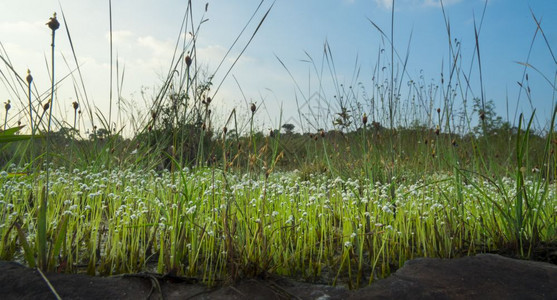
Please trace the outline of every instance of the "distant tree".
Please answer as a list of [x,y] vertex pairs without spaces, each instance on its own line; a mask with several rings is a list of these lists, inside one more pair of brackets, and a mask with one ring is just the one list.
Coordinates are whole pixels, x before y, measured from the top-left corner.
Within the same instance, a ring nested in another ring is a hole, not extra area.
[[295,125],[288,123],[284,124],[282,126],[283,130],[284,129],[286,134],[292,134],[295,127]]
[[99,128],[101,129],[94,130],[92,134],[88,135],[91,140],[97,139],[102,140],[106,138],[110,135],[110,133],[107,129],[103,128]]
[[479,98],[474,98],[473,112],[479,116],[478,124],[473,128],[473,132],[477,135],[488,135],[501,130],[502,129],[510,129],[510,125],[508,122],[504,122],[501,116],[498,116],[495,111],[495,105],[493,100],[488,100],[483,106]]

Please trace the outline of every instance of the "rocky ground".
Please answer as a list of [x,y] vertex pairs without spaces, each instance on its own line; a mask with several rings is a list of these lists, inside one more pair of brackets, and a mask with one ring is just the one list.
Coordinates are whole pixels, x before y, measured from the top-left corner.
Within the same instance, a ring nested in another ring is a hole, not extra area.
[[[557,299],[557,265],[543,262],[518,260],[492,254],[483,254],[456,259],[441,259],[423,258],[409,261],[394,274],[367,287],[356,290],[349,290],[343,287],[335,287],[303,283],[284,278],[276,277],[244,280],[232,285],[209,289],[201,284],[174,280],[151,274],[139,274],[108,277],[94,277],[78,274],[64,274],[50,273],[46,274],[47,279],[62,299],[240,299],[244,300],[251,299],[388,299]],[[37,270],[28,268],[13,262],[0,261],[0,299],[57,299]]]

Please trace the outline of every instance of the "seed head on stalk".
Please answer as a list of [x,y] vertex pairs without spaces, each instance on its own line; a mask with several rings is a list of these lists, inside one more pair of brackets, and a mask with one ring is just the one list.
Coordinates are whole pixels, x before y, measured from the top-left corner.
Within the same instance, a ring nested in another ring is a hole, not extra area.
[[47,111],[49,109],[51,100],[48,100],[43,106],[44,111]]
[[31,84],[33,80],[33,78],[31,74],[29,68],[27,71],[28,75],[26,76],[26,80],[28,84],[28,85],[32,85]]
[[60,26],[60,24],[57,19],[56,14],[57,13],[53,13],[53,18],[52,16],[46,24],[49,28],[53,31],[57,30]]
[[5,111],[6,111],[5,115],[4,130],[6,130],[7,126],[8,113],[11,108],[11,101],[9,100],[8,99],[6,103],[5,101]]
[[77,112],[79,107],[79,103],[76,101],[75,100],[72,104],[74,111],[74,130],[76,130]]
[[28,84],[28,93],[29,107],[29,111],[30,115],[29,115],[31,122],[31,129],[32,133],[34,133],[33,118],[33,112],[32,114],[33,109],[32,106],[31,89],[33,78],[29,69],[28,68],[27,73],[26,80]]

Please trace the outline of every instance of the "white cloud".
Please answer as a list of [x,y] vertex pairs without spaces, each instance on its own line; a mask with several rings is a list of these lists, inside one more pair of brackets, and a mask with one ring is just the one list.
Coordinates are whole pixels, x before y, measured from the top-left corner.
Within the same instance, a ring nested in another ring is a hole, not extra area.
[[[439,0],[425,0],[423,4],[425,6],[441,7],[441,1]],[[443,0],[442,2],[445,7],[461,2],[463,0]]]
[[[120,30],[118,31],[113,31],[112,35],[112,39],[115,44],[122,43],[128,43],[133,39],[135,35],[130,31],[126,30]],[[109,41],[110,37],[109,33],[106,34],[107,41]]]
[[[405,8],[426,7],[441,7],[441,0],[397,0],[395,3],[396,8]],[[391,9],[393,0],[375,0],[376,5],[380,8]],[[456,4],[463,0],[442,0],[443,4],[445,7]]]
[[171,42],[159,40],[152,36],[143,36],[137,38],[137,46],[141,47],[146,51],[144,55],[155,57],[166,58],[171,57],[172,53],[173,47],[170,43]]
[[30,34],[35,32],[38,30],[43,29],[43,24],[40,22],[33,22],[17,21],[15,22],[4,22],[0,23],[0,32],[4,32],[14,34]]
[[393,0],[375,0],[377,6],[381,8],[390,9],[392,5]]

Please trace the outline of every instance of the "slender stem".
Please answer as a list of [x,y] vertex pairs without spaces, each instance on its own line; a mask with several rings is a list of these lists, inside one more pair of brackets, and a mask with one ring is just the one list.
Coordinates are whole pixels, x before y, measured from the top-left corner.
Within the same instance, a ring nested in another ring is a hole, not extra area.
[[49,182],[50,176],[50,145],[51,141],[50,136],[51,130],[54,93],[55,81],[55,63],[54,59],[55,41],[55,31],[60,26],[56,18],[56,13],[47,24],[52,31],[51,56],[51,89],[48,124],[47,135],[46,162],[46,186],[44,190],[45,192],[42,198],[39,212],[39,216],[37,221],[38,225],[39,245],[38,244],[39,252],[39,264],[42,269],[46,270],[48,266],[46,249],[47,250],[46,244],[47,220],[46,220],[49,191],[50,186]]
[[[55,32],[53,29],[52,34],[51,55],[51,70],[52,74],[51,85],[51,90],[50,101],[51,101],[49,109],[48,130],[49,134],[51,130],[52,116],[52,115],[54,100],[55,75],[54,73],[55,69],[54,61],[54,57],[55,51],[54,53],[55,45]],[[48,152],[48,147],[47,150]]]
[[31,83],[29,83],[28,88],[28,96],[29,104],[30,118],[30,122],[32,135],[34,135],[34,128],[33,119],[33,115],[32,110],[33,112],[32,102],[31,87]]
[[111,128],[112,124],[112,113],[113,91],[113,39],[112,18],[112,7],[111,0],[109,0],[109,13],[110,45],[110,72],[109,81],[110,79],[109,88],[109,117],[108,128],[109,136],[112,132]]

